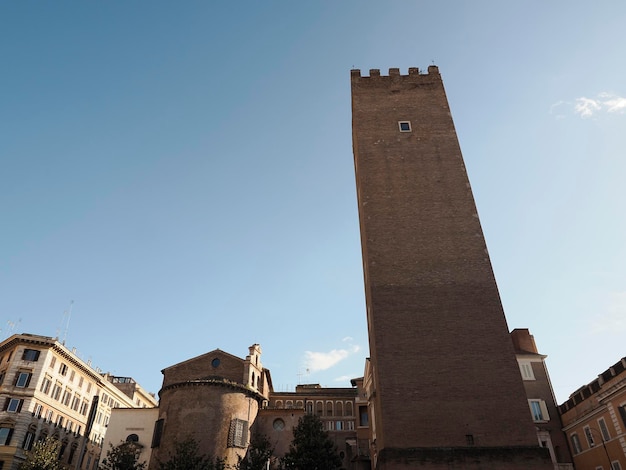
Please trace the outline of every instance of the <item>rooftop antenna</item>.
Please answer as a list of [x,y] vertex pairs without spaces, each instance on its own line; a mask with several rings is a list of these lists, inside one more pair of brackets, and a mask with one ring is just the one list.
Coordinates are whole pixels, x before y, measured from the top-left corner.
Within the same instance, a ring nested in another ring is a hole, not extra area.
[[300,370],[297,375],[298,377],[298,385],[300,385],[302,384],[301,380],[303,375],[308,376],[310,373],[310,369],[308,368],[305,369],[306,372],[304,373],[303,374]]
[[15,327],[21,323],[21,319],[22,318],[18,319],[17,323],[9,320],[8,322],[7,320],[7,327],[8,337],[9,337],[14,334]]
[[64,321],[66,317],[65,329],[64,329],[62,341],[61,340],[62,345],[65,345],[70,322],[71,318],[72,309],[74,301],[72,299],[70,302],[69,309],[64,311]]

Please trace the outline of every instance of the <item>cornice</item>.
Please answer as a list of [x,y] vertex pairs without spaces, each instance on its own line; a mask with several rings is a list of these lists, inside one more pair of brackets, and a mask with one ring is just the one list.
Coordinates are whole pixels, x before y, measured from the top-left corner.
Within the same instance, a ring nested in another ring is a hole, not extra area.
[[607,410],[607,405],[601,404],[599,407],[595,408],[589,412],[578,418],[573,421],[566,426],[562,427],[564,432],[570,431],[571,429],[579,426],[587,421],[591,419],[595,416],[604,412]]
[[55,338],[35,335],[18,334],[0,346],[0,353],[12,348],[21,344],[36,346],[42,348],[48,349],[53,351],[80,370],[91,377],[95,382],[100,383],[104,381],[102,375],[97,372],[56,340]]
[[254,398],[260,404],[267,399],[257,392],[244,385],[219,377],[211,377],[211,378],[191,380],[187,381],[172,383],[162,388],[159,392],[159,397],[162,398],[163,392],[181,388],[192,387],[220,387],[225,388],[242,393],[251,398]]
[[626,380],[623,380],[609,387],[604,391],[600,390],[600,391],[596,393],[598,400],[602,402],[614,395],[625,390],[626,388]]

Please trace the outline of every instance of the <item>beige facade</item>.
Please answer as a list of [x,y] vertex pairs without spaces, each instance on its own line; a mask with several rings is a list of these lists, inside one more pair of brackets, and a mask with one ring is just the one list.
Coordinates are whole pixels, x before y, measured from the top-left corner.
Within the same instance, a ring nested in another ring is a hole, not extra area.
[[111,411],[111,417],[106,434],[102,458],[106,457],[106,452],[112,446],[116,446],[123,442],[135,442],[141,450],[139,458],[139,462],[149,462],[151,457],[154,426],[158,418],[159,409],[156,406],[151,408],[116,408]]
[[568,400],[559,407],[564,431],[567,435],[576,470],[626,470],[626,356],[599,375],[595,380],[579,389],[570,396]]
[[[0,344],[0,403],[4,404],[0,416],[0,461],[4,470],[15,470],[36,441],[52,435],[61,442],[61,461],[69,468],[96,469],[112,408],[155,407],[157,400],[135,384],[131,393],[132,379],[112,376],[94,369],[54,338],[28,334],[12,335]],[[120,382],[126,383],[126,390],[119,389]]]

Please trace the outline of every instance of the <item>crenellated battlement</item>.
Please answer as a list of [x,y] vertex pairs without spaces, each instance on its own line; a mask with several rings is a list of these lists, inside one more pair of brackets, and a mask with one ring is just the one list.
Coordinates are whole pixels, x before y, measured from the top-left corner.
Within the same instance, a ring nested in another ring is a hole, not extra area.
[[408,75],[402,75],[399,68],[390,68],[387,76],[381,74],[380,69],[369,69],[369,76],[361,76],[361,69],[351,69],[351,80],[364,79],[374,79],[379,78],[386,79],[404,76],[417,76],[434,75],[439,76],[439,71],[438,66],[430,65],[425,73],[416,67],[408,67]]

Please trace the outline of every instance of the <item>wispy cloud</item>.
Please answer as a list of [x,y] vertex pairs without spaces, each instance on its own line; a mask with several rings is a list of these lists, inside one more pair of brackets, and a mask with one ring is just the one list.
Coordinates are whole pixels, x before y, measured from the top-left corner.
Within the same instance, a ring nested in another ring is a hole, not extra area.
[[606,93],[599,94],[603,101],[603,106],[606,107],[607,111],[611,113],[624,113],[626,110],[626,98]]
[[601,104],[597,100],[591,99],[585,97],[581,97],[576,99],[574,107],[574,111],[583,118],[588,118],[592,116],[595,112],[601,109]]
[[619,114],[624,114],[626,111],[626,98],[612,93],[603,92],[592,98],[584,96],[574,99],[574,101],[558,101],[550,106],[550,114],[552,114],[558,119],[563,119],[569,114],[574,114],[584,119],[595,117],[604,113]]
[[[346,347],[332,350],[327,352],[311,351],[305,351],[304,356],[304,366],[308,372],[313,372],[326,370],[336,365],[347,358],[351,355],[358,352],[361,348],[357,345],[350,344]],[[351,343],[352,339],[351,337],[345,337],[342,342]]]
[[559,101],[551,105],[550,110],[550,114],[551,114],[555,115],[557,119],[563,119],[567,116],[563,113],[563,108],[569,106],[569,103],[568,103],[564,101]]
[[616,333],[621,334],[626,331],[626,292],[612,292],[609,297],[606,308],[604,312],[595,316],[592,320],[592,331],[597,334]]

